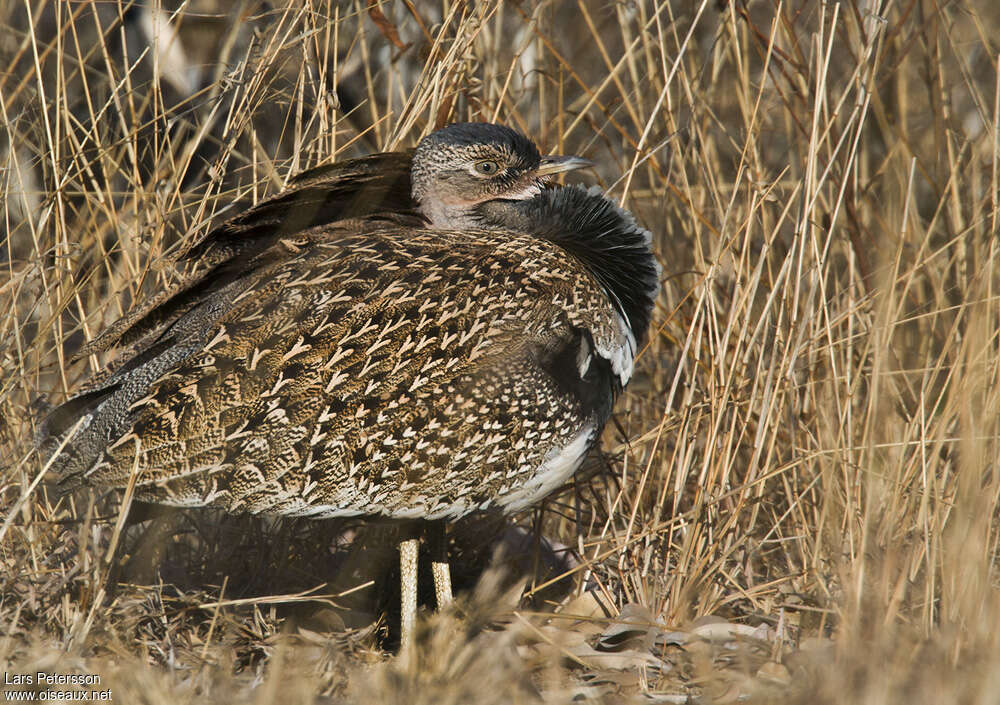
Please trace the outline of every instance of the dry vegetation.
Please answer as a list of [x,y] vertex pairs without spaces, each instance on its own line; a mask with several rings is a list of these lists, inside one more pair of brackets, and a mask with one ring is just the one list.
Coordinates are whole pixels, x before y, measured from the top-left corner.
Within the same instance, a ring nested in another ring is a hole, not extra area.
[[[118,703],[242,702],[483,703],[634,702],[997,702],[1000,698],[1000,603],[995,585],[1000,475],[996,467],[1000,412],[1000,265],[997,248],[1000,184],[1000,10],[993,0],[807,0],[506,3],[163,0],[131,4],[9,0],[0,6],[0,263],[0,658],[6,673],[98,673]],[[608,427],[595,476],[510,524],[470,522],[454,529],[459,604],[446,615],[428,615],[412,659],[392,656],[392,576],[391,529],[177,512],[125,528],[118,497],[86,492],[61,498],[47,487],[31,441],[41,399],[57,404],[103,361],[72,361],[72,352],[140,298],[178,277],[170,257],[239,203],[274,194],[296,171],[339,158],[410,145],[433,126],[464,119],[495,120],[520,128],[550,151],[585,155],[599,164],[593,179],[626,203],[652,231],[664,271],[663,289],[639,372]]]

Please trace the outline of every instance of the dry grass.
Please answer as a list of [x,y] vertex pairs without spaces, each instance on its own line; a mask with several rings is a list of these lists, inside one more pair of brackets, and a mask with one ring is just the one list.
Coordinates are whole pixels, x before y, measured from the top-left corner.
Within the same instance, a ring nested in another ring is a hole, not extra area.
[[[196,0],[124,4],[13,0],[0,7],[0,187],[3,193],[0,292],[0,657],[6,673],[99,673],[117,702],[410,702],[414,703],[679,702],[692,695],[713,702],[995,702],[1000,678],[1000,602],[995,584],[1000,478],[996,465],[1000,395],[998,218],[1000,214],[1000,12],[992,0],[702,1],[518,3],[343,2],[229,3]],[[262,521],[193,511],[122,530],[119,498],[85,493],[61,501],[47,492],[31,441],[39,397],[57,404],[103,361],[70,362],[70,354],[139,298],[177,277],[168,256],[201,235],[228,204],[273,194],[297,170],[343,157],[411,144],[433,126],[462,119],[496,120],[522,129],[548,150],[585,155],[598,163],[596,178],[652,228],[665,275],[651,342],[604,438],[606,473],[518,522],[577,549],[579,561],[526,549],[516,528],[469,526],[455,531],[461,601],[452,613],[427,618],[417,652],[408,662],[383,651],[381,612],[393,603],[390,549],[380,531],[320,523]],[[503,531],[509,568],[484,571],[493,538]]]

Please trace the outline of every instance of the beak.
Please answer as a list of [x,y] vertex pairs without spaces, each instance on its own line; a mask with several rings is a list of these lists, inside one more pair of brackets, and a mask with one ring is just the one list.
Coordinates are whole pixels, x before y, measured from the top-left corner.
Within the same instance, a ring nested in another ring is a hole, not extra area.
[[560,173],[594,166],[594,162],[575,156],[566,156],[550,155],[541,157],[540,164],[535,173],[540,176],[548,176]]

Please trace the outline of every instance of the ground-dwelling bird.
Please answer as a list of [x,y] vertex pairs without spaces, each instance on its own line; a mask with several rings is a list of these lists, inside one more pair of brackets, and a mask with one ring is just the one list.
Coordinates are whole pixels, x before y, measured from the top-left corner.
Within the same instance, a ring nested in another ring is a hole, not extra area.
[[[568,481],[596,441],[619,392],[631,377],[638,344],[647,333],[659,276],[648,232],[599,190],[545,185],[550,175],[589,164],[575,157],[541,157],[533,142],[504,126],[470,123],[450,125],[424,138],[414,151],[379,154],[305,172],[284,192],[219,226],[184,256],[197,267],[189,278],[129,313],[82,350],[82,354],[121,347],[116,363],[46,417],[39,440],[42,453],[64,485],[130,486],[140,500],[179,506],[215,505],[231,511],[317,517],[364,516],[443,521],[481,510],[520,512]],[[402,582],[401,639],[408,643],[416,610],[417,540],[409,536],[400,546]],[[440,605],[450,600],[447,564],[440,555],[432,567]]]

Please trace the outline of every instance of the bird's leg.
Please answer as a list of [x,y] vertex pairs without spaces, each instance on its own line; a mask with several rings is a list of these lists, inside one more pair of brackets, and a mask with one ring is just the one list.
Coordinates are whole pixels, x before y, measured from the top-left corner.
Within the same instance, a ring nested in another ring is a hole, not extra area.
[[401,592],[400,653],[406,652],[412,642],[416,616],[417,602],[417,571],[419,540],[416,536],[409,536],[399,542]]
[[453,601],[452,593],[450,571],[448,559],[447,527],[444,521],[434,521],[431,526],[429,533],[432,570],[438,610],[443,610]]

